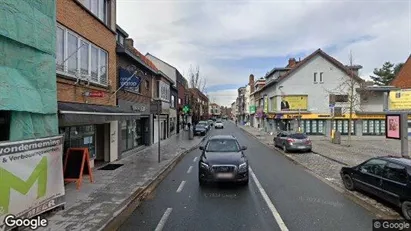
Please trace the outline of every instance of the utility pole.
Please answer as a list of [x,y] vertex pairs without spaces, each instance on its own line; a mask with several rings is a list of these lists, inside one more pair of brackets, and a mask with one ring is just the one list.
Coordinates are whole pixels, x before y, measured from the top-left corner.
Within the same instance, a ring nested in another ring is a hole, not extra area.
[[161,128],[160,118],[161,108],[161,100],[158,100],[157,105],[157,111],[158,127],[158,163],[162,162],[161,161],[161,144],[160,146],[161,134],[160,136]]

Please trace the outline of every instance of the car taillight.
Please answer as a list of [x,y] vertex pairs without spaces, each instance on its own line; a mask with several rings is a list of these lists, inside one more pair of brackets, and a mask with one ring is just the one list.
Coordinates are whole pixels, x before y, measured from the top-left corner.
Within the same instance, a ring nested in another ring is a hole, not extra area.
[[310,139],[306,139],[306,144],[311,144],[311,140]]
[[295,142],[295,140],[290,138],[288,138],[287,141],[291,143],[291,142]]

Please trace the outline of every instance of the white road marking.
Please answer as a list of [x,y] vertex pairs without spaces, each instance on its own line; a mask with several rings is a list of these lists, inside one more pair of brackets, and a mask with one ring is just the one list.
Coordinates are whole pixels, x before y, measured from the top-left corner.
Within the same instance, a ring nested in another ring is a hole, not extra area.
[[182,181],[176,192],[178,193],[182,191],[184,186],[186,182],[187,181]]
[[265,191],[259,181],[250,166],[249,170],[252,177],[259,191],[270,210],[275,219],[281,230],[282,231],[288,231],[288,229],[285,224],[276,208],[275,207]]
[[197,158],[196,156],[193,161],[194,162],[196,162]]
[[187,172],[188,174],[191,173],[193,166],[190,166]]
[[167,208],[161,219],[158,224],[155,230],[156,231],[161,231],[163,229],[166,222],[168,218],[172,211],[172,208]]

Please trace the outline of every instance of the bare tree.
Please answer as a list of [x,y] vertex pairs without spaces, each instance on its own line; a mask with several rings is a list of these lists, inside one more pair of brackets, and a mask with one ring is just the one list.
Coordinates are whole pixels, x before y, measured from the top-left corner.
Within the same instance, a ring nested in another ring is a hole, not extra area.
[[[367,86],[366,82],[358,77],[353,70],[349,69],[349,79],[346,75],[341,78],[341,83],[335,88],[330,90],[326,90],[330,95],[330,104],[337,103],[341,103],[341,114],[348,114],[348,146],[351,146],[352,134],[352,125],[353,116],[356,111],[363,111],[362,102],[368,97],[372,95],[372,91],[366,89],[366,85]],[[353,57],[351,51],[349,58],[350,63],[350,67],[353,67]],[[332,121],[334,121],[335,114],[336,112],[334,107],[332,115]]]
[[188,72],[190,87],[192,88],[196,88],[202,92],[204,93],[204,92],[207,82],[205,77],[200,75],[200,69],[198,65],[194,68],[191,65]]

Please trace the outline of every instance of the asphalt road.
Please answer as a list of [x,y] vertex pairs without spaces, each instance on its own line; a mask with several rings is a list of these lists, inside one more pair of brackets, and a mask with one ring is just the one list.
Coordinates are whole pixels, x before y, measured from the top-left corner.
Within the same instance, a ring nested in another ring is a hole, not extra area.
[[372,221],[375,217],[366,210],[309,173],[304,168],[293,163],[287,159],[280,153],[268,148],[242,131],[229,121],[225,121],[225,128],[221,130],[212,130],[208,134],[234,134],[242,145],[249,147],[246,152],[254,177],[250,176],[250,184],[246,187],[227,185],[215,185],[200,187],[198,183],[198,159],[201,150],[195,150],[188,154],[163,181],[147,200],[139,206],[122,226],[120,230],[158,231],[163,230],[177,231],[192,230],[222,230],[226,231],[231,230],[265,230],[269,231],[280,230],[302,230],[306,231],[333,230],[372,230]]

